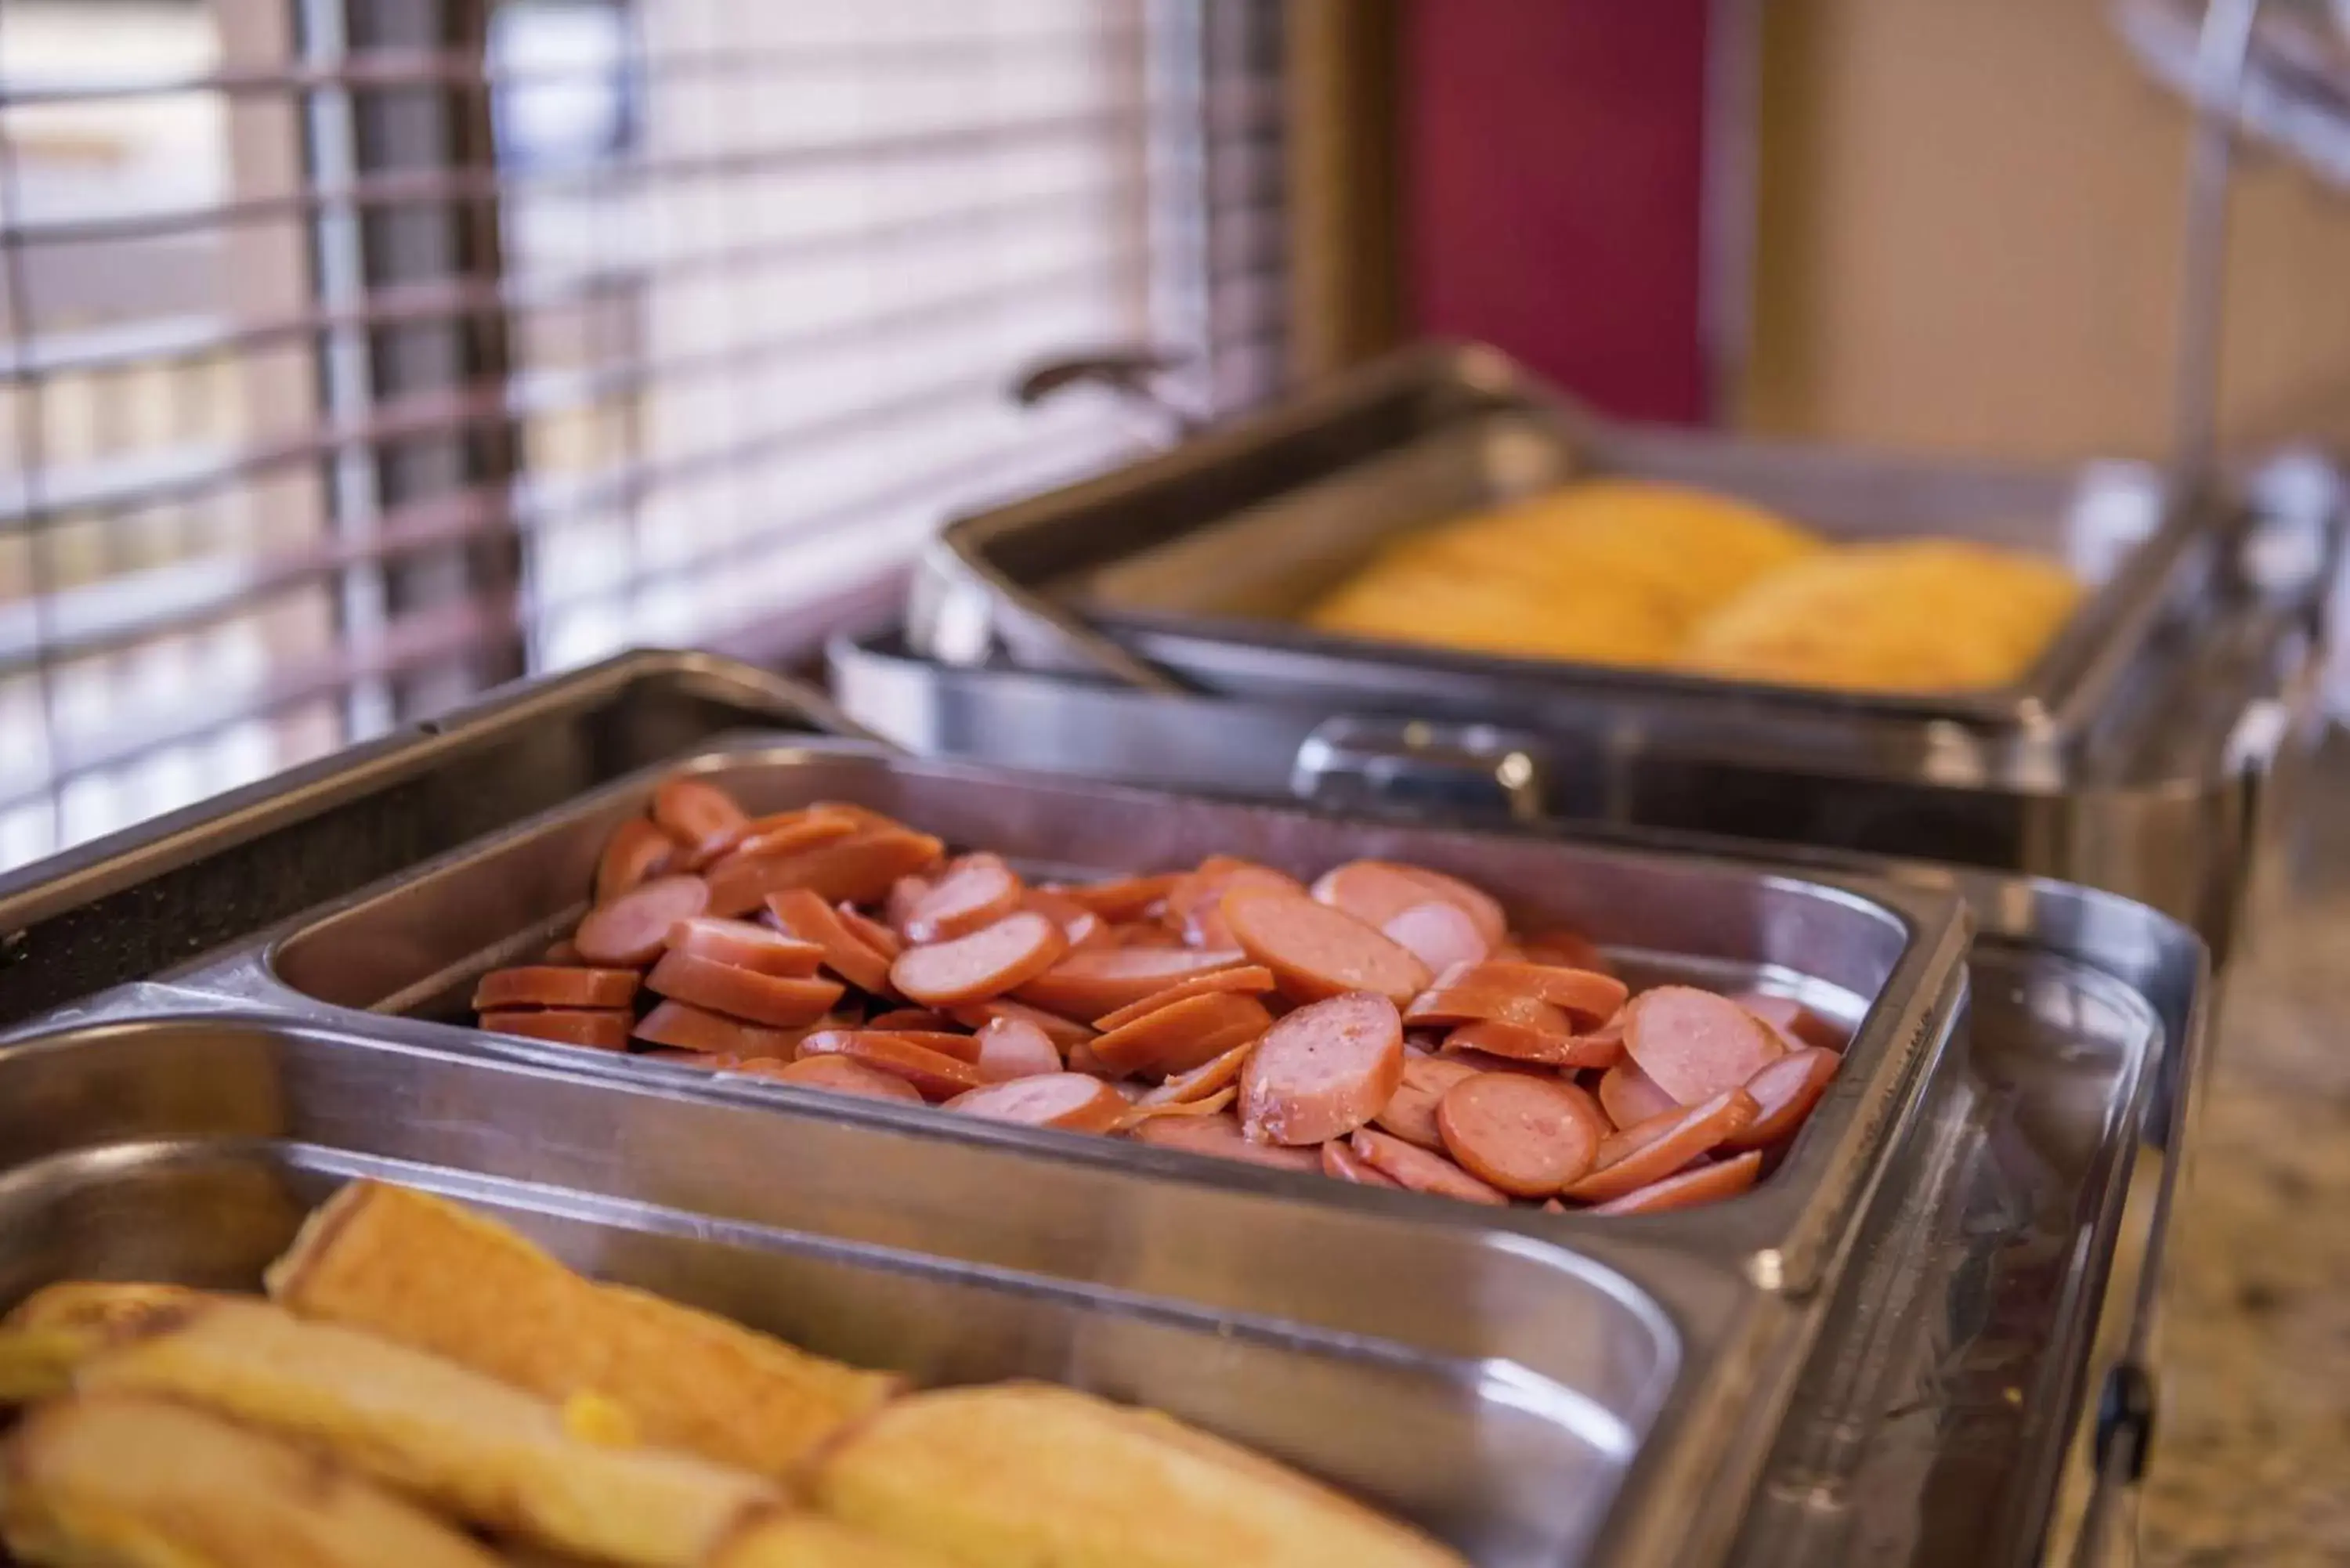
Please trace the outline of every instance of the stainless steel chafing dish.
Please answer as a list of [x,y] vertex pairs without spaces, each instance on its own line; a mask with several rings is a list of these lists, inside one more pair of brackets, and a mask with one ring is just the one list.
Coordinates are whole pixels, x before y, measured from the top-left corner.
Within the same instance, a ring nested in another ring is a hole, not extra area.
[[[836,683],[857,717],[917,750],[1330,805],[1627,825],[1848,847],[2065,877],[2126,892],[2189,919],[2225,947],[2262,796],[2313,729],[2344,491],[2326,465],[2296,460],[2263,472],[2257,495],[2228,502],[2168,495],[2147,470],[2112,465],[2050,474],[1870,459],[1605,424],[1573,412],[1489,349],[1423,349],[1128,470],[950,525],[919,577],[903,646],[881,639],[836,648]],[[1833,535],[1932,532],[2000,539],[2061,557],[2097,587],[2025,681],[1995,694],[1855,694],[1476,656],[1331,637],[1266,618],[1293,608],[1387,536],[1582,472],[1608,471],[1676,478],[1764,502]]]
[[[1043,1375],[1166,1406],[1422,1521],[1486,1563],[2026,1563],[2112,1534],[2145,1442],[2152,1284],[2202,1039],[2209,976],[2200,944],[2169,919],[2107,895],[2033,880],[1816,853],[1788,865],[1545,845],[1590,885],[1555,891],[1636,962],[1721,976],[1762,972],[1849,1016],[1869,1007],[1844,1103],[1774,1182],[1718,1210],[1622,1222],[1476,1210],[1220,1164],[581,1054],[368,1007],[442,1012],[466,972],[568,918],[592,840],[644,787],[629,775],[463,847],[441,843],[374,888],[293,854],[430,782],[448,791],[492,757],[573,756],[612,690],[608,670],[489,705],[454,754],[414,736],[172,830],[81,861],[79,890],[23,888],[53,932],[101,901],[124,923],[174,924],[172,878],[197,867],[213,888],[253,884],[227,947],[52,1012],[0,1054],[0,1304],[57,1277],[147,1275],[244,1285],[308,1203],[353,1173],[413,1181],[493,1206],[579,1264],[728,1312],[835,1353],[941,1378]],[[711,743],[708,724],[822,723],[822,705],[720,661],[658,657],[632,723],[763,803],[822,787],[1066,864],[1187,854],[1211,834],[1278,859],[1378,844],[1504,878],[1524,843],[1156,797],[919,763],[789,736]],[[1711,901],[1694,923],[1679,899],[1607,909],[1640,874]],[[36,941],[22,961],[37,971],[70,956]],[[1960,958],[1950,893],[1977,927]]]

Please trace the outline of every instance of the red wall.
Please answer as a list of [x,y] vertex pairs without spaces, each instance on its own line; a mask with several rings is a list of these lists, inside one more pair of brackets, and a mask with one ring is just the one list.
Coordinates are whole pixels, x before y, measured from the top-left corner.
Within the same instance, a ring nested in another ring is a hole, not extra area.
[[1412,0],[1406,8],[1402,79],[1408,310],[1419,333],[1488,340],[1604,409],[1631,417],[1693,421],[1705,413],[1706,389],[1700,331],[1701,174],[1707,0]]

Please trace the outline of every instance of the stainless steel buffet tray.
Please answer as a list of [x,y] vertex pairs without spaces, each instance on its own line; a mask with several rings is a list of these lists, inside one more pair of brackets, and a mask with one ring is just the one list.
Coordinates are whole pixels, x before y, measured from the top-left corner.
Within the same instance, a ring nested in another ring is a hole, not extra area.
[[753,727],[858,732],[817,690],[741,663],[697,653],[642,649],[556,677],[504,688],[476,703],[0,877],[0,1025],[16,1022],[105,987],[139,980],[725,731]]
[[[1782,1168],[1752,1192],[1731,1202],[1657,1217],[1642,1226],[1778,1288],[1806,1289],[1828,1268],[1946,1033],[1959,1001],[1967,930],[1954,898],[1831,874],[1789,877],[1755,866],[1413,826],[1385,826],[907,759],[850,744],[810,741],[786,747],[750,742],[635,776],[446,856],[171,979],[358,1026],[364,1009],[468,1021],[463,1002],[483,971],[536,951],[577,919],[600,848],[619,822],[643,812],[659,780],[687,770],[722,785],[755,814],[829,799],[870,805],[949,840],[1066,874],[1103,877],[1191,865],[1215,851],[1243,856],[1308,878],[1350,857],[1394,858],[1450,871],[1488,889],[1531,926],[1566,925],[1600,941],[1638,979],[1668,976],[1724,985],[1760,983],[1788,991],[1857,1025],[1841,1072]],[[1139,1145],[979,1122],[924,1108],[852,1106],[819,1092],[760,1080],[754,1088],[782,1102],[939,1126],[943,1133],[1028,1147],[1072,1146],[1081,1158],[1146,1158]],[[674,1084],[701,1071],[634,1056],[517,1042],[465,1031],[484,1047],[567,1061],[581,1070]],[[1306,1202],[1343,1190],[1319,1176],[1283,1177]],[[1550,1221],[1561,1238],[1618,1222],[1569,1214]],[[1399,1193],[1384,1200],[1451,1212],[1451,1201]],[[1213,1168],[1210,1158],[1161,1152],[1149,1158]]]
[[[907,632],[917,651],[963,663],[996,644],[1024,666],[1114,673],[1147,685],[1240,696],[1328,698],[1422,717],[1575,726],[1635,721],[1773,755],[1871,772],[1914,764],[1930,747],[1915,731],[1930,722],[2048,750],[2073,741],[2124,695],[2133,670],[2168,612],[2205,602],[2233,521],[2223,507],[2174,501],[2150,469],[2115,463],[2047,473],[1869,457],[1614,424],[1581,412],[1492,349],[1440,346],[1409,350],[1275,409],[1109,475],[951,524],[928,559]],[[1595,472],[1651,476],[1751,499],[1843,539],[1938,534],[1986,539],[2056,558],[2092,585],[2081,607],[2032,670],[2012,688],[1988,692],[1839,692],[1658,671],[1504,658],[1323,634],[1291,618],[1390,538]]]

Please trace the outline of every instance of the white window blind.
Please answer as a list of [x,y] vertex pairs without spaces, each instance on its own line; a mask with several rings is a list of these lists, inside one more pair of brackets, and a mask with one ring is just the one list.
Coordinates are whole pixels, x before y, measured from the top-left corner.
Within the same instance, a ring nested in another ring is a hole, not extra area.
[[1115,462],[1133,449],[1118,410],[1082,397],[1019,410],[1003,394],[1024,364],[1059,351],[1152,340],[1189,352],[1193,400],[1228,410],[1263,399],[1280,380],[1284,343],[1277,6],[1270,0],[0,0],[0,862],[12,866],[424,714],[494,680],[638,645],[729,639],[874,577],[951,513]]

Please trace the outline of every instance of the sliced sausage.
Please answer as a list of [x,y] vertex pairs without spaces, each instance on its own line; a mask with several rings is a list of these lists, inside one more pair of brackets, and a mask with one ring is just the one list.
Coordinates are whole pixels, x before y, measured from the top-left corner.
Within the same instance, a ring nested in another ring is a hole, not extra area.
[[684,952],[768,975],[805,979],[816,974],[825,950],[816,943],[778,934],[744,921],[700,917],[680,922],[672,930],[668,946],[671,952]]
[[1096,1019],[1094,1027],[1104,1032],[1117,1030],[1177,1002],[1211,992],[1263,993],[1274,988],[1272,972],[1260,965],[1240,964],[1196,973]]
[[1560,1077],[1560,1070],[1539,1063],[1515,1059],[1471,1049],[1455,1049],[1445,1054],[1442,1059],[1461,1064],[1481,1072],[1511,1074],[1551,1080]]
[[968,935],[946,942],[908,948],[891,965],[891,981],[897,990],[918,1002],[943,1008],[969,1003],[1020,988],[1050,970],[1066,950],[1066,938],[1057,924],[1033,911],[1020,910]]
[[750,822],[728,854],[753,857],[783,856],[849,837],[866,829],[857,817],[817,806]]
[[652,822],[692,856],[707,856],[721,846],[730,846],[749,822],[747,815],[725,791],[696,778],[672,779],[657,787],[651,805]]
[[747,1059],[772,1058],[788,1061],[795,1055],[806,1030],[799,1028],[775,1028],[744,1022],[683,1002],[667,1000],[655,1005],[633,1028],[634,1038],[652,1044],[703,1054]]
[[1783,1140],[1797,1130],[1821,1098],[1842,1062],[1838,1052],[1817,1047],[1803,1047],[1764,1066],[1744,1086],[1761,1109],[1755,1121],[1728,1141],[1728,1147],[1758,1148]]
[[900,946],[904,944],[904,933],[914,919],[916,909],[931,890],[932,882],[926,877],[909,874],[899,877],[890,887],[882,903],[880,924],[884,925],[891,931]]
[[768,896],[795,888],[806,888],[829,901],[868,902],[881,898],[898,877],[932,864],[944,850],[941,841],[903,828],[868,828],[847,837],[782,855],[733,857],[711,870],[710,913],[726,916],[743,916],[762,908]]
[[1430,981],[1428,969],[1409,951],[1352,917],[1304,896],[1275,888],[1241,888],[1227,895],[1222,909],[1236,942],[1254,961],[1272,971],[1282,993],[1302,1002],[1318,1002],[1357,991],[1377,993],[1399,1005],[1416,995]]
[[955,1031],[940,1031],[895,1028],[879,1029],[868,1023],[860,1033],[887,1034],[893,1038],[976,1066],[982,1054],[982,1046],[976,1035]]
[[1639,1188],[1594,1207],[1591,1212],[1610,1215],[1659,1212],[1698,1205],[1738,1195],[1751,1189],[1759,1176],[1762,1155],[1757,1151],[1750,1151],[1719,1162],[1699,1166]]
[[879,1072],[906,1080],[927,1100],[942,1101],[983,1085],[985,1081],[975,1064],[923,1046],[897,1034],[876,1031],[821,1030],[810,1033],[800,1043],[799,1060],[823,1056],[843,1056]]
[[1624,1054],[1620,1033],[1555,1035],[1503,1022],[1482,1020],[1458,1026],[1448,1033],[1442,1048],[1449,1053],[1470,1051],[1567,1069],[1612,1067]]
[[1244,889],[1268,890],[1305,897],[1305,888],[1293,877],[1266,867],[1228,856],[1211,855],[1177,882],[1167,895],[1162,922],[1192,947],[1223,949],[1235,945],[1232,935],[1221,910],[1224,898],[1232,892]]
[[1401,1022],[1388,998],[1363,991],[1301,1007],[1266,1031],[1242,1072],[1241,1114],[1243,1127],[1251,1136],[1294,1147],[1318,1145],[1366,1124],[1388,1104],[1403,1081]]
[[1146,1099],[1130,1101],[1117,1130],[1128,1133],[1147,1121],[1162,1116],[1209,1116],[1225,1112],[1237,1097],[1237,1087],[1228,1085],[1199,1100],[1150,1102]]
[[955,1021],[950,1015],[922,1008],[892,1008],[875,1013],[865,1021],[863,1027],[890,1031],[947,1031]]
[[1140,918],[1165,900],[1170,891],[1186,873],[1174,872],[1127,877],[1097,883],[1059,887],[1053,889],[1087,907],[1107,922],[1122,922]]
[[613,1052],[625,1051],[631,1021],[629,1012],[616,1010],[536,1009],[486,1012],[480,1015],[479,1027],[489,1032],[522,1036],[542,1041]]
[[1475,991],[1490,990],[1528,995],[1564,1010],[1577,1029],[1593,1029],[1616,1014],[1626,1003],[1628,992],[1625,983],[1612,976],[1595,971],[1523,962],[1489,961],[1477,964],[1447,982],[1453,987]]
[[943,874],[912,899],[898,929],[908,942],[920,944],[953,940],[989,926],[1022,907],[1026,887],[998,856],[982,853],[966,856],[950,864]]
[[732,1055],[681,1048],[655,1047],[636,1054],[640,1059],[697,1068],[712,1072],[732,1070],[739,1066],[739,1059]]
[[1540,1198],[1555,1195],[1590,1170],[1603,1138],[1611,1130],[1596,1102],[1581,1089],[1565,1083],[1503,1074],[1477,1074],[1454,1085],[1437,1104],[1436,1118],[1446,1149],[1460,1165],[1488,1184],[1516,1197]]
[[822,966],[861,991],[879,994],[888,992],[889,959],[862,940],[821,897],[806,888],[794,888],[770,896],[765,901],[768,913],[785,937],[817,946],[822,953]]
[[1613,965],[1598,947],[1579,932],[1559,927],[1520,938],[1517,944],[1525,961],[1606,974],[1615,973]]
[[1677,1109],[1679,1103],[1642,1072],[1637,1064],[1626,1059],[1607,1070],[1600,1079],[1597,1093],[1601,1106],[1616,1127],[1627,1128]]
[[1508,921],[1499,904],[1483,891],[1458,878],[1421,867],[1375,860],[1357,860],[1333,868],[1315,882],[1311,895],[1318,901],[1348,913],[1364,923],[1378,929],[1410,907],[1433,899],[1455,905],[1472,919],[1489,949],[1506,939]]
[[709,906],[709,889],[702,878],[688,874],[656,877],[588,912],[575,931],[572,939],[583,960],[598,966],[639,968],[650,964],[665,951],[670,934],[679,922],[702,915]]
[[1399,1088],[1374,1117],[1374,1123],[1393,1135],[1427,1148],[1439,1151],[1445,1146],[1436,1119],[1436,1107],[1442,1096],[1461,1080],[1480,1075],[1478,1068],[1448,1059],[1423,1056],[1407,1059]]
[[1841,1026],[1792,998],[1774,993],[1749,991],[1733,993],[1731,998],[1780,1035],[1791,1050],[1812,1047],[1841,1052],[1846,1044],[1846,1034]]
[[534,1007],[615,1009],[629,1007],[638,990],[639,977],[634,970],[532,965],[494,970],[482,976],[472,997],[472,1006],[478,1011]]
[[1139,1103],[1147,1106],[1196,1102],[1220,1094],[1226,1088],[1236,1085],[1248,1057],[1254,1050],[1257,1041],[1252,1039],[1189,1071],[1168,1077],[1164,1082],[1143,1094]]
[[1225,992],[1211,992],[1181,999],[1118,1028],[1107,1030],[1088,1044],[1092,1054],[1113,1076],[1187,1072],[1265,1033],[1274,1020],[1256,997]]
[[648,988],[661,995],[727,1015],[782,1029],[808,1024],[825,1014],[844,995],[844,988],[834,981],[777,977],[720,962],[690,952],[672,950],[662,957],[647,978]]
[[1681,1105],[1693,1105],[1743,1084],[1786,1051],[1775,1035],[1737,1003],[1715,993],[1684,986],[1663,986],[1644,992],[1626,1007],[1623,1030],[1626,1052],[1647,1075]]
[[1321,1168],[1326,1175],[1355,1184],[1397,1189],[1401,1189],[1399,1183],[1357,1157],[1346,1141],[1335,1139],[1320,1146],[1319,1155]]
[[1734,1088],[1698,1105],[1679,1108],[1619,1131],[1601,1141],[1593,1170],[1564,1189],[1565,1198],[1590,1203],[1604,1203],[1673,1174],[1701,1156],[1725,1144],[1758,1118],[1759,1106],[1742,1088]]
[[1358,1158],[1408,1189],[1493,1206],[1506,1206],[1510,1200],[1504,1193],[1459,1168],[1451,1160],[1377,1130],[1363,1127],[1351,1135],[1350,1150]]
[[1028,1023],[1041,1030],[1058,1049],[1065,1051],[1094,1039],[1095,1031],[1084,1024],[1012,999],[1001,997],[948,1009],[949,1015],[966,1028],[979,1029],[993,1019],[1004,1018]]
[[948,1109],[993,1119],[1083,1133],[1106,1133],[1117,1127],[1128,1114],[1126,1100],[1103,1081],[1082,1074],[1060,1072],[991,1085],[964,1093],[946,1102]]
[[905,943],[889,925],[859,910],[853,903],[844,900],[834,904],[835,914],[850,933],[891,961],[904,950]]
[[1110,925],[1088,908],[1057,890],[1031,888],[1024,893],[1022,906],[1045,915],[1060,925],[1070,952],[1118,945]]
[[1566,1038],[1575,1032],[1565,1011],[1523,992],[1490,988],[1439,985],[1412,997],[1403,1014],[1407,1022],[1416,1026],[1457,1024],[1483,1021],[1505,1023],[1543,1034]]
[[1439,973],[1457,963],[1474,963],[1486,958],[1492,948],[1472,919],[1456,904],[1433,900],[1407,908],[1382,925],[1381,933],[1417,956],[1431,973]]
[[1285,1170],[1312,1172],[1320,1170],[1319,1155],[1314,1150],[1262,1142],[1246,1137],[1238,1120],[1228,1111],[1207,1116],[1155,1117],[1136,1127],[1131,1136],[1138,1143],[1239,1160]]
[[789,1062],[755,1061],[743,1063],[736,1071],[746,1075],[765,1077],[816,1088],[871,1098],[920,1104],[923,1096],[903,1078],[874,1069],[843,1055],[819,1055]]
[[988,1019],[974,1035],[979,1046],[975,1062],[983,1078],[992,1083],[1065,1071],[1061,1054],[1041,1027],[1030,1022],[1009,1015]]
[[632,889],[668,867],[680,849],[676,841],[649,820],[639,816],[623,823],[606,843],[597,867],[594,882],[594,902],[605,903]]
[[1180,948],[1108,949],[1070,954],[1042,975],[1019,988],[1019,1000],[1070,1019],[1095,1019],[1146,998],[1184,978],[1204,971],[1232,968],[1243,960],[1237,950],[1201,951]]

